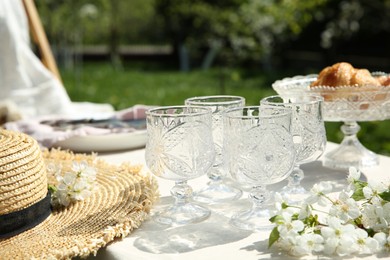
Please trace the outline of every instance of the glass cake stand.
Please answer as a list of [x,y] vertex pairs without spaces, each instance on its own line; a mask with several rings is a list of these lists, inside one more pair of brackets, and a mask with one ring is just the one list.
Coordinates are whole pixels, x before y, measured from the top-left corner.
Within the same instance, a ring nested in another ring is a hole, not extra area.
[[[358,122],[386,120],[390,118],[390,86],[384,87],[375,87],[371,86],[361,87],[344,86],[336,87],[331,87],[323,86],[310,88],[310,84],[317,79],[317,74],[312,74],[305,76],[297,76],[276,81],[272,86],[275,91],[280,95],[286,95],[300,93],[316,93],[324,97],[324,107],[323,105],[324,120],[330,122],[344,122],[341,127],[344,137],[338,148],[325,154],[323,164],[326,167],[338,169],[347,169],[352,166],[358,168],[374,166],[379,164],[379,159],[378,155],[364,147],[358,139],[357,134],[360,129]],[[387,75],[382,73],[376,73],[376,75]]]

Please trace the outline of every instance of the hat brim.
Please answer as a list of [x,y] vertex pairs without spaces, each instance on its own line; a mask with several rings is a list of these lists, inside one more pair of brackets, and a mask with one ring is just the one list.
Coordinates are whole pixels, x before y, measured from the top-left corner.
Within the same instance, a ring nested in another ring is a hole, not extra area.
[[102,247],[116,238],[127,236],[133,229],[138,228],[147,217],[152,205],[158,198],[157,181],[148,174],[142,173],[141,166],[135,166],[128,164],[112,165],[91,155],[74,154],[70,152],[57,150],[43,152],[45,163],[54,162],[61,165],[64,170],[69,169],[74,161],[85,160],[97,170],[97,189],[90,197],[72,204],[65,208],[53,210],[51,215],[44,221],[35,227],[17,235],[6,239],[0,239],[0,259],[16,259],[35,258],[42,259],[49,258],[66,259],[78,256],[83,257],[94,254]]

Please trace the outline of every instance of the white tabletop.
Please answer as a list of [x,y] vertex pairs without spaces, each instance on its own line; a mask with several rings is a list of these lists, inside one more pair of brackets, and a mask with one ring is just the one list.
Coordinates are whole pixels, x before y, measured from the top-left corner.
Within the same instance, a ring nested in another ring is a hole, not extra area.
[[[243,259],[247,260],[258,259],[291,259],[286,255],[281,253],[275,248],[268,249],[268,241],[269,231],[253,232],[239,230],[228,223],[230,217],[233,213],[250,205],[245,193],[240,200],[230,204],[209,206],[212,212],[210,218],[200,223],[177,227],[164,227],[157,224],[152,220],[145,221],[140,228],[134,231],[126,238],[117,241],[98,251],[97,259],[177,259],[195,260],[204,259]],[[304,187],[309,188],[315,183],[322,181],[331,181],[336,183],[336,191],[342,190],[346,183],[347,172],[323,167],[321,161],[317,161],[302,166],[305,172]],[[122,162],[129,162],[135,164],[144,164],[144,149],[138,150],[98,155],[111,163],[118,164]],[[390,167],[390,157],[380,156],[380,166],[363,169],[363,178],[369,179],[374,178],[389,179],[386,173]],[[170,192],[173,182],[158,178],[161,200],[155,205],[155,209],[170,202]],[[188,182],[194,190],[201,188],[207,183],[207,177],[205,176]],[[287,183],[285,181],[270,187],[270,189],[276,190]],[[336,144],[331,143],[327,144],[327,152],[335,148]],[[311,256],[302,259],[331,259],[325,257]],[[358,257],[358,259],[373,259],[373,256]],[[377,256],[383,259],[384,255]]]

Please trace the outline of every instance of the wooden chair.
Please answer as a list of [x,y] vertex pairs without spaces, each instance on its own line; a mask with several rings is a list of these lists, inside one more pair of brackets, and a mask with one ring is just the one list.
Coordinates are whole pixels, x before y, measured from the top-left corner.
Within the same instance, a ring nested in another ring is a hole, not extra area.
[[35,5],[34,0],[22,0],[28,18],[30,30],[32,35],[33,40],[37,46],[39,50],[42,62],[48,70],[52,72],[57,79],[62,83],[62,79],[52,52],[49,43],[44,29],[37,10]]

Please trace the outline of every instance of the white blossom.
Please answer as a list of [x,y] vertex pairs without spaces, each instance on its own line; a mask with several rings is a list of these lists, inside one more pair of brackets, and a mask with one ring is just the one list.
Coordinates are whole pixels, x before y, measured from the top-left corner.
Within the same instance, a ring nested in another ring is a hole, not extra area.
[[367,186],[363,188],[363,193],[366,199],[371,199],[375,197],[378,199],[378,194],[384,192],[387,188],[387,186],[382,182],[374,179],[368,181],[368,185]]
[[349,174],[347,178],[348,183],[353,183],[355,181],[359,180],[361,175],[360,171],[359,171],[354,167],[350,167],[349,170]]
[[383,232],[377,232],[373,237],[377,242],[378,240],[379,249],[383,249],[384,248],[388,250],[390,249],[390,236],[389,236]]
[[331,192],[332,190],[332,184],[329,182],[321,182],[318,184],[314,184],[311,190],[310,189],[311,194],[310,196],[306,198],[305,202],[308,204],[312,204],[317,203],[322,206],[326,206],[329,202],[328,199],[325,198],[324,195]]
[[278,242],[278,244],[283,250],[287,252],[291,255],[298,256],[302,256],[306,254],[306,250],[302,250],[301,247],[302,246],[298,244],[298,241],[299,235],[295,233],[291,233],[286,235]]
[[278,226],[278,230],[281,235],[281,236],[286,235],[290,233],[297,233],[303,230],[304,228],[304,223],[300,220],[292,220],[292,216],[291,214],[287,212],[283,212],[281,216],[282,216],[282,220],[280,221]]
[[[354,168],[350,168],[350,173],[348,177],[349,186],[338,194],[337,200],[327,195],[332,189],[331,182],[322,182],[315,184],[311,190],[311,195],[299,205],[289,207],[280,200],[277,205],[278,209],[278,215],[272,218],[278,232],[273,232],[270,238],[271,246],[275,241],[284,250],[293,256],[300,256],[323,253],[332,256],[343,256],[365,254],[374,254],[383,250],[390,251],[390,204],[389,200],[390,186],[381,181],[373,180],[366,182],[359,180],[360,172]],[[323,207],[316,209],[315,203]]]
[[356,251],[362,254],[372,254],[378,252],[380,248],[378,241],[376,239],[369,237],[366,231],[362,229],[356,229],[355,232],[355,241],[356,241],[353,246],[354,246]]
[[322,228],[321,233],[325,240],[324,251],[327,254],[347,255],[353,252],[352,246],[354,242],[355,231],[355,227],[351,224],[343,225],[340,219],[333,217],[328,217],[328,226]]
[[282,214],[280,213],[284,210],[283,208],[283,204],[286,203],[284,199],[283,200],[283,196],[278,192],[275,192],[274,194],[275,206],[276,210],[276,214]]
[[333,216],[337,217],[343,221],[343,222],[347,222],[350,219],[355,219],[359,217],[360,215],[360,210],[358,205],[356,201],[348,196],[348,194],[342,191],[339,195],[339,199],[332,205],[329,211],[329,214]]
[[83,161],[79,163],[74,162],[72,166],[72,171],[66,172],[61,176],[61,171],[58,171],[56,177],[58,184],[54,193],[52,197],[52,202],[55,206],[57,204],[67,206],[73,201],[79,200],[83,200],[89,197],[92,193],[95,188],[96,176],[96,170]]
[[388,229],[390,220],[390,203],[387,203],[382,206],[378,205],[368,204],[364,205],[362,211],[362,222],[363,226],[367,228],[371,228],[375,231],[385,230]]
[[303,202],[300,209],[298,217],[298,219],[304,219],[311,215],[312,213],[312,209],[310,205],[304,202]]
[[314,252],[320,252],[324,249],[323,242],[324,240],[322,236],[318,234],[310,233],[304,233],[304,234],[298,237],[297,239],[297,243],[301,248],[302,246],[302,251],[306,254],[308,254]]

